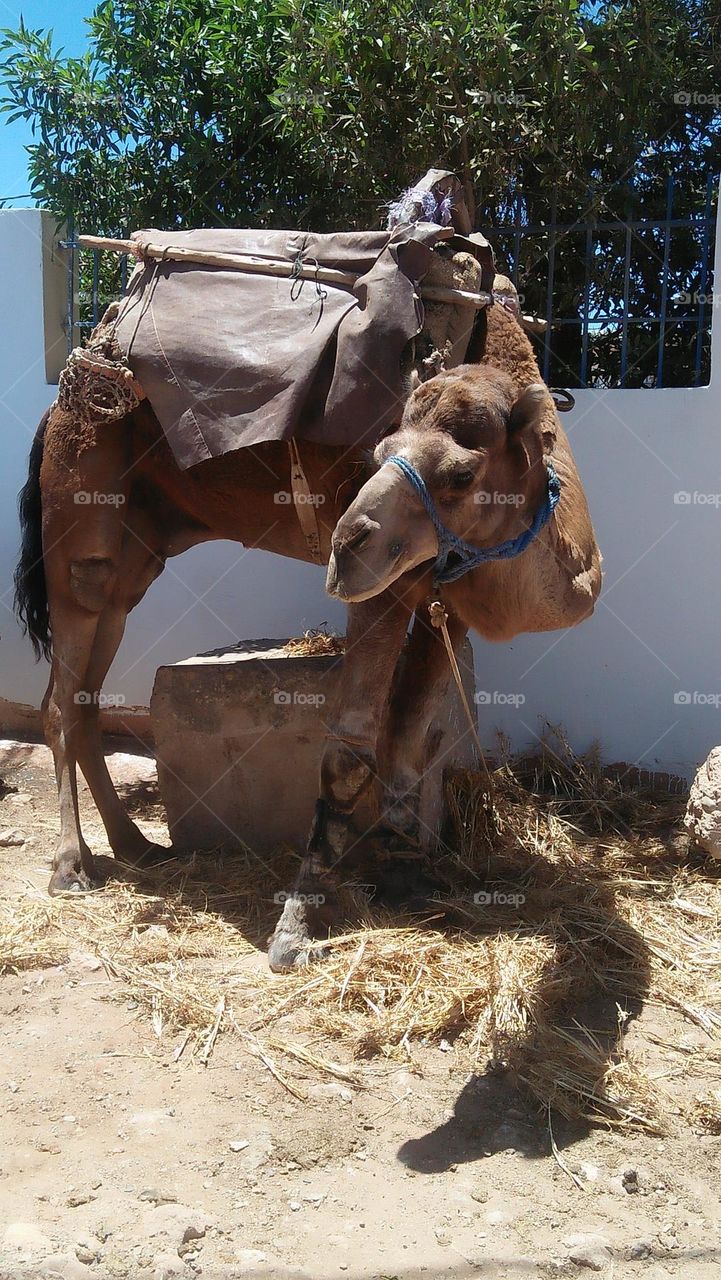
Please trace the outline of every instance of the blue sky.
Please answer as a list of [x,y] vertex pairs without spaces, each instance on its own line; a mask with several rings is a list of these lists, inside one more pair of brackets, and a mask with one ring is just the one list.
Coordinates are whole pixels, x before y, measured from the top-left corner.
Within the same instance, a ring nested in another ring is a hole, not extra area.
[[[0,27],[14,29],[19,25],[21,14],[27,26],[36,29],[53,29],[55,47],[61,46],[68,54],[79,55],[87,46],[87,29],[83,20],[93,12],[97,0],[0,0]],[[30,126],[21,120],[9,125],[0,116],[0,199],[13,196],[22,197],[11,202],[17,205],[30,205],[32,201],[24,197],[29,189],[25,146],[33,140]]]

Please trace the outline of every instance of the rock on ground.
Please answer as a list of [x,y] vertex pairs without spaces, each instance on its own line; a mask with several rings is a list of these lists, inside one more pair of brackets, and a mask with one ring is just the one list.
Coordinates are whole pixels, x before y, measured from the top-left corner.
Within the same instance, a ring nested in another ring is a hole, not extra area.
[[701,847],[714,858],[721,859],[721,747],[714,747],[697,773],[691,788],[684,822],[686,827]]
[[612,1252],[608,1241],[601,1235],[594,1233],[583,1233],[566,1238],[564,1242],[568,1249],[568,1256],[570,1261],[580,1268],[584,1268],[596,1272],[602,1272],[610,1267],[612,1260]]

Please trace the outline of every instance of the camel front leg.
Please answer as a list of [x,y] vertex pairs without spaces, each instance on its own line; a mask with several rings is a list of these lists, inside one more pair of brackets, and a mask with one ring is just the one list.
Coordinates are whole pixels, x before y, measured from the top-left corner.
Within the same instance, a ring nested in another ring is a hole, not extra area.
[[385,712],[395,666],[403,644],[415,600],[399,592],[397,583],[394,588],[369,600],[350,606],[347,645],[334,702],[334,715],[321,763],[320,791],[306,856],[269,945],[269,963],[273,970],[285,970],[307,962],[312,950],[312,940],[326,935],[336,913],[336,869],[346,849],[352,815],[359,800],[377,776],[376,742]]
[[[428,610],[425,604],[416,614],[409,644],[391,700],[384,736],[382,771],[385,778],[382,819],[392,839],[415,846],[420,843],[420,785],[423,775],[435,758],[438,744],[429,738],[431,726],[451,683],[452,675],[449,659],[440,630],[431,625]],[[451,612],[447,624],[450,640],[457,659],[467,632],[467,625]]]

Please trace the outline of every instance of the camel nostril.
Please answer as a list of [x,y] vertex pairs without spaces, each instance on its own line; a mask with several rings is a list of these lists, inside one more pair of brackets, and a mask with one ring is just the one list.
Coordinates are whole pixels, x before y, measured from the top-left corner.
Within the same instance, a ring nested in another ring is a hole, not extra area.
[[369,525],[365,523],[351,532],[343,541],[342,548],[343,552],[352,551],[357,551],[365,544],[370,535],[371,529]]

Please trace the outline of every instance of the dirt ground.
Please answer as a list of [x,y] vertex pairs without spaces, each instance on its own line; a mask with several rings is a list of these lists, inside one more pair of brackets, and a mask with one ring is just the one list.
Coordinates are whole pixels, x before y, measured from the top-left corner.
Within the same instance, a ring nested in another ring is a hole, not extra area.
[[[6,974],[0,984],[2,1139],[0,1147],[0,1278],[62,1277],[66,1280],[269,1277],[315,1280],[344,1276],[373,1280],[494,1277],[604,1276],[708,1280],[721,1274],[720,1137],[700,1131],[664,1136],[604,1130],[552,1120],[561,1163],[552,1155],[547,1116],[502,1073],[469,1077],[458,1065],[451,1045],[419,1047],[415,1069],[392,1063],[367,1069],[361,1087],[307,1075],[307,1102],[295,1098],[231,1033],[220,1037],[206,1068],[185,1055],[176,1060],[178,1036],[155,1034],[146,1013],[131,1000],[118,1000],[117,983],[80,935],[66,964]],[[57,825],[51,758],[43,746],[2,744],[0,775],[11,788],[0,802],[0,831],[25,842],[0,849],[3,871],[0,905],[43,902]],[[625,1038],[680,1095],[721,1084],[687,1072],[684,1053],[704,1031],[647,1004]],[[108,762],[148,833],[167,841],[155,790],[153,760],[113,753]],[[95,852],[108,851],[96,813],[83,790],[86,835]],[[240,961],[257,972],[266,962],[260,952]]]

